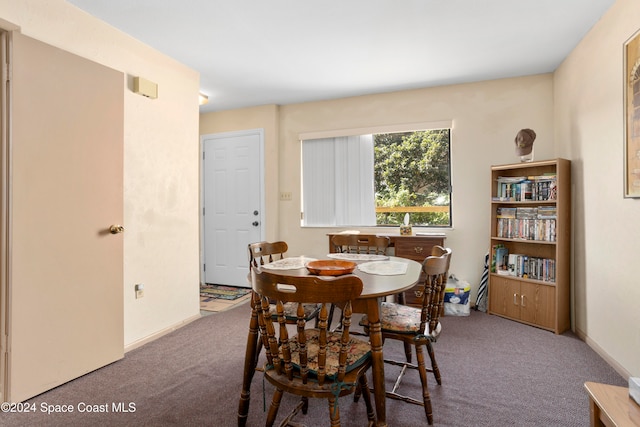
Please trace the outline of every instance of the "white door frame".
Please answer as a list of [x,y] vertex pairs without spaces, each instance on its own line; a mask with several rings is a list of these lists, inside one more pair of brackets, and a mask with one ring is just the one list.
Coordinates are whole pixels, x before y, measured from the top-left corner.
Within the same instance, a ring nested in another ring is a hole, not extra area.
[[[0,90],[0,167],[0,271],[2,271],[0,278],[0,330],[3,331],[0,335],[0,378],[0,402],[9,401],[6,397],[9,387],[7,376],[8,365],[6,359],[8,336],[4,333],[7,329],[6,320],[9,316],[8,289],[8,284],[10,260],[8,256],[9,250],[9,243],[8,232],[10,228],[8,215],[9,203],[9,191],[10,163],[8,158],[9,152],[9,133],[7,116],[6,112],[9,111],[8,95],[4,86]],[[0,57],[2,65],[6,63],[7,47],[7,33],[0,28]],[[7,77],[7,69],[3,66],[0,73],[4,82]]]
[[204,141],[213,138],[219,138],[234,137],[250,135],[259,135],[259,172],[260,180],[259,184],[260,194],[260,213],[258,219],[261,225],[260,230],[260,240],[265,240],[265,217],[265,176],[264,147],[264,128],[256,128],[247,130],[235,131],[207,134],[201,135],[200,140],[200,217],[200,285],[205,283],[204,259],[205,251],[205,241],[204,218],[203,210],[205,205],[204,194],[204,182],[205,178],[204,163]]

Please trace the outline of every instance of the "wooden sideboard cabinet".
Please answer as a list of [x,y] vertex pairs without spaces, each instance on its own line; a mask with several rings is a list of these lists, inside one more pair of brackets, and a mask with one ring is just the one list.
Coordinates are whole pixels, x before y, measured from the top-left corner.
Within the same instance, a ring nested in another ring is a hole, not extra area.
[[[386,236],[390,238],[390,248],[388,251],[388,255],[406,258],[422,263],[426,257],[430,255],[433,247],[437,245],[444,247],[444,242],[446,238],[445,233],[431,233],[428,235],[406,235],[383,233],[377,233],[378,236]],[[412,289],[405,292],[405,304],[416,306],[421,306],[421,299],[417,296],[419,286],[418,284]],[[335,250],[331,242],[331,237],[339,233],[328,233],[329,243],[329,252],[334,254]],[[368,234],[360,234],[364,237]]]

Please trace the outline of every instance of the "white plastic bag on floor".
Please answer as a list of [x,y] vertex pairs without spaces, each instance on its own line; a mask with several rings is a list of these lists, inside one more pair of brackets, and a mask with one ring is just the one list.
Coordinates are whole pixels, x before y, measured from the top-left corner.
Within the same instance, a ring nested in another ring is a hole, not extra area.
[[444,312],[445,316],[470,316],[470,284],[466,281],[457,279],[453,274],[448,279],[445,289],[444,306]]

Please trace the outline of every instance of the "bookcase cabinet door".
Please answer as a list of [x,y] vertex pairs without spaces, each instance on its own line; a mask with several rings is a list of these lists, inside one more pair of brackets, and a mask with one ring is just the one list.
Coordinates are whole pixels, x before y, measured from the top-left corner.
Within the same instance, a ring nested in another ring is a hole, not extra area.
[[520,307],[519,303],[520,293],[520,283],[518,280],[514,280],[497,276],[493,276],[491,281],[490,304],[492,313],[518,320],[520,319]]
[[490,303],[492,313],[501,316],[549,329],[553,329],[555,325],[555,290],[553,286],[542,285],[494,275],[491,281]]
[[541,285],[525,282],[520,282],[520,294],[521,320],[525,322],[537,325],[546,328],[551,329],[555,328],[555,290],[554,286]]

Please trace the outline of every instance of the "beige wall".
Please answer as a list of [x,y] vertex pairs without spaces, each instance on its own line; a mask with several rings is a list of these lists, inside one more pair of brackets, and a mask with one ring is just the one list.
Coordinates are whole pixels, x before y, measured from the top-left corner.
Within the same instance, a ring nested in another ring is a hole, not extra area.
[[[267,168],[267,176],[279,176],[279,191],[293,191],[293,201],[280,201],[279,239],[288,240],[292,253],[313,254],[326,247],[326,229],[304,229],[299,226],[300,187],[299,133],[306,132],[425,121],[452,120],[453,198],[454,227],[447,231],[447,244],[454,249],[451,271],[472,284],[475,294],[481,270],[481,258],[488,246],[489,192],[489,167],[493,164],[511,163],[515,160],[512,143],[517,130],[524,127],[536,129],[535,160],[562,157],[572,160],[573,200],[573,271],[574,326],[577,333],[616,368],[623,376],[640,375],[640,311],[637,307],[640,291],[635,266],[640,248],[640,227],[636,226],[640,213],[640,200],[623,199],[623,68],[622,47],[625,40],[640,28],[640,4],[632,0],[618,0],[553,75],[544,75],[294,105],[280,106],[279,158],[281,169]],[[224,113],[210,113],[201,119],[212,123],[225,121]],[[242,129],[242,120],[235,120],[233,131]],[[236,119],[247,113],[243,109],[232,113]],[[251,127],[261,127],[261,123],[251,122]]]
[[640,26],[640,3],[634,0],[618,0],[557,70],[554,77],[556,140],[560,142],[561,154],[573,159],[574,205],[574,293],[576,330],[607,359],[635,377],[640,375],[640,282],[637,269],[640,250],[640,199],[623,199],[623,150],[624,146],[623,95],[623,44]]
[[[125,345],[129,346],[165,330],[170,329],[199,314],[198,196],[198,110],[199,74],[183,65],[79,10],[62,0],[0,0],[0,20],[19,26],[23,34],[123,72],[128,77],[124,88],[124,227],[124,305]],[[159,98],[153,101],[131,92],[133,76],[141,76],[159,84]],[[145,283],[145,297],[137,300],[133,297],[135,283]]]
[[[266,168],[267,180],[277,179],[278,187],[267,188],[267,198],[279,205],[280,216],[270,216],[268,227],[280,231],[273,238],[287,240],[291,254],[324,255],[328,248],[326,233],[335,230],[326,228],[301,228],[300,223],[300,150],[299,133],[329,130],[359,128],[383,125],[449,120],[453,122],[452,140],[453,228],[444,230],[447,236],[446,242],[454,251],[450,270],[459,277],[470,282],[475,294],[482,273],[483,259],[489,244],[489,229],[490,165],[517,162],[513,141],[518,130],[524,127],[534,128],[538,135],[535,148],[536,159],[547,159],[555,156],[552,121],[552,76],[547,74],[529,77],[383,94],[327,101],[281,106],[277,115],[279,123],[279,136],[277,142],[268,139],[277,137],[271,134],[267,139],[271,146],[277,143],[280,166],[268,164]],[[226,131],[271,126],[272,115],[267,116],[264,124],[257,120],[254,109],[201,114],[201,134],[207,122],[207,133],[215,124]],[[277,201],[279,191],[292,191],[293,201]]]
[[[560,156],[573,160],[574,200],[574,263],[575,327],[588,341],[621,370],[640,376],[640,310],[636,308],[640,293],[634,268],[640,244],[638,222],[640,201],[622,198],[623,169],[622,43],[640,27],[640,5],[632,0],[618,0],[604,18],[596,25],[554,75],[543,75],[279,107],[271,106],[202,115],[199,134],[265,128],[266,161],[267,239],[287,239],[294,254],[312,254],[326,247],[325,229],[303,229],[299,227],[300,181],[298,132],[426,121],[452,120],[453,198],[454,227],[447,231],[447,245],[454,249],[451,271],[477,288],[483,257],[488,245],[489,165],[514,162],[513,139],[519,128],[530,127],[538,133],[534,153],[537,160]],[[199,164],[197,99],[199,74],[97,20],[61,0],[0,0],[0,19],[21,27],[24,34],[134,76],[142,76],[159,84],[159,99],[152,101],[132,93],[130,77],[125,88],[125,321],[125,342],[128,346],[198,315],[198,200]],[[133,284],[145,283],[145,298],[134,300]],[[293,201],[278,201],[279,191],[293,191]]]

